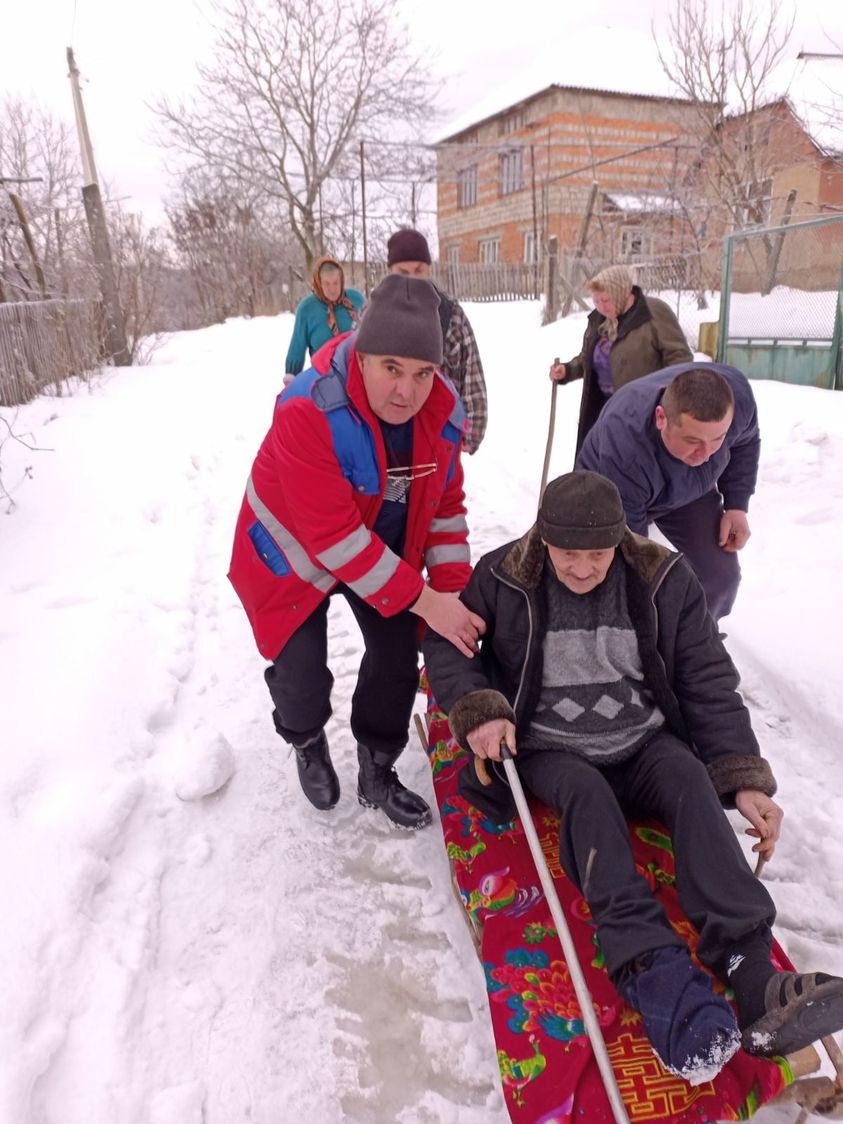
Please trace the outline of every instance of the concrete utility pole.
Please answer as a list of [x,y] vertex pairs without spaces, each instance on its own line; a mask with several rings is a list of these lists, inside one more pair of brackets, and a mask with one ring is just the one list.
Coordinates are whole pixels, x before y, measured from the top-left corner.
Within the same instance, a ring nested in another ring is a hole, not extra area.
[[79,73],[72,48],[68,47],[66,52],[82,161],[84,182],[82,193],[91,239],[94,261],[106,317],[106,336],[108,352],[115,366],[129,366],[131,362],[126,340],[125,323],[116,281],[104,208],[98,183],[93,151],[83,104],[79,80]]

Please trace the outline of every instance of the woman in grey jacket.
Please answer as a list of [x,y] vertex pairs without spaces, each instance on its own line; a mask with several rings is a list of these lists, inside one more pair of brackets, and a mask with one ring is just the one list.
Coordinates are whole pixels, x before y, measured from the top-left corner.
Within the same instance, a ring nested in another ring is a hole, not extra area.
[[620,386],[664,367],[692,360],[693,356],[676,317],[668,305],[659,298],[645,296],[640,288],[633,284],[632,275],[627,266],[610,266],[594,276],[585,286],[593,295],[595,309],[589,316],[580,354],[566,363],[554,363],[550,369],[550,379],[563,383],[584,379],[576,448],[578,453],[588,432],[608,399]]

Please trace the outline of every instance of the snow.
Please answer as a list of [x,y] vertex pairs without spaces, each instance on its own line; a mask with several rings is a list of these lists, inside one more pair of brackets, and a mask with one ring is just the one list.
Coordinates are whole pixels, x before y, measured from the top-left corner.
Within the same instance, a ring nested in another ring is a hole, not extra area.
[[624,193],[618,192],[606,192],[606,199],[621,211],[629,213],[654,214],[674,211],[677,207],[677,200],[672,196],[664,194],[649,192]]
[[[298,791],[294,763],[273,731],[261,667],[245,617],[225,578],[233,526],[248,469],[270,418],[293,318],[286,314],[171,336],[146,368],[112,372],[2,415],[38,452],[10,440],[2,446],[3,481],[17,505],[0,504],[0,721],[4,765],[0,782],[1,993],[0,1120],[3,1124],[272,1124],[293,1119],[412,1124],[503,1124],[508,1118],[500,1092],[482,974],[453,894],[438,827],[413,835],[396,831],[354,799],[355,755],[346,720],[361,648],[354,621],[340,606],[331,611],[335,715],[327,728],[344,793],[333,813],[317,814]],[[761,741],[779,779],[786,815],[783,839],[765,875],[779,907],[779,937],[801,967],[843,974],[843,772],[839,694],[839,628],[843,613],[838,530],[843,512],[843,394],[773,383],[757,383],[764,454],[737,609],[726,625]],[[582,314],[542,329],[536,303],[469,305],[487,371],[491,413],[487,441],[466,467],[474,556],[524,531],[535,510],[548,422],[550,360],[576,354],[585,324]],[[570,467],[579,395],[577,386],[560,388],[552,473]],[[414,739],[400,765],[401,779],[433,800],[428,765]],[[795,1120],[795,1109],[760,1113],[762,1122]]]

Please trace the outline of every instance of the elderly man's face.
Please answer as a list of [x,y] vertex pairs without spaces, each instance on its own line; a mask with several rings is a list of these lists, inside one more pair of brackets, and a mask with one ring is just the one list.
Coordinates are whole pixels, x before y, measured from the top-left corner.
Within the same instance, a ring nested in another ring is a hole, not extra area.
[[433,388],[436,367],[429,362],[410,358],[357,354],[369,405],[377,417],[390,424],[399,424],[409,420],[422,409]]
[[604,582],[615,555],[616,547],[597,550],[568,550],[545,543],[546,548],[558,580],[572,592],[578,594],[586,594]]
[[389,268],[389,272],[406,276],[417,277],[428,279],[431,273],[431,264],[419,261],[395,262]]

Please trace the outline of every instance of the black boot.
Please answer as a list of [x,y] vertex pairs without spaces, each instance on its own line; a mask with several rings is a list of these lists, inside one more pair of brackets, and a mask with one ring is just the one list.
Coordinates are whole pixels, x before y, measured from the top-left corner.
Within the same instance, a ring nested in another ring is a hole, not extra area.
[[375,754],[358,744],[359,773],[358,778],[358,800],[362,806],[381,809],[390,821],[403,828],[417,830],[427,826],[432,822],[432,813],[425,800],[402,785],[392,764],[394,755]]
[[296,757],[299,780],[304,793],[313,806],[320,810],[329,810],[337,804],[340,794],[339,781],[331,761],[326,734],[322,730],[315,738],[301,746],[294,746]]
[[742,1043],[744,1050],[750,1053],[768,1056],[792,1053],[843,1028],[843,979],[820,973],[799,974],[785,971],[774,973],[767,981],[763,994],[763,1013],[748,1023],[741,1017]]

